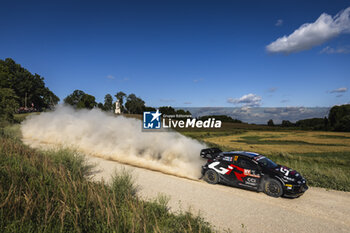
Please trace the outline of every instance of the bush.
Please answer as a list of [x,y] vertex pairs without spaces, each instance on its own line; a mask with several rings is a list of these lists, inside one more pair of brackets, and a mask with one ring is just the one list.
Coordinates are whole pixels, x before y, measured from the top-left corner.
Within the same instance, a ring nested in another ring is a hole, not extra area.
[[18,108],[19,106],[17,102],[18,100],[18,98],[15,93],[13,89],[7,88],[0,88],[0,121],[3,122],[7,122],[5,121],[12,122],[14,121],[14,119],[13,115]]

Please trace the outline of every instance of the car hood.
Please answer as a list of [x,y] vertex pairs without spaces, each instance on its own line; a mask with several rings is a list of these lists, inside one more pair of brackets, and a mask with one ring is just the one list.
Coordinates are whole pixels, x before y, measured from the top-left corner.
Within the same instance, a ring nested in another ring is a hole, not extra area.
[[301,183],[305,183],[305,179],[302,177],[300,173],[299,173],[295,170],[288,167],[281,165],[276,166],[278,167],[272,168],[271,167],[272,172],[280,177],[286,182],[295,182],[301,184]]

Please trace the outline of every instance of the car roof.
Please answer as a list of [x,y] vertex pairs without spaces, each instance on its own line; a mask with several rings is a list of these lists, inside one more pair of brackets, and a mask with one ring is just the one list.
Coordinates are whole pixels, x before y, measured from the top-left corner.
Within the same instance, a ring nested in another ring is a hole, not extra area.
[[228,152],[223,152],[223,155],[227,156],[232,155],[239,155],[247,157],[251,159],[260,155],[260,154],[254,152],[238,151],[232,151]]

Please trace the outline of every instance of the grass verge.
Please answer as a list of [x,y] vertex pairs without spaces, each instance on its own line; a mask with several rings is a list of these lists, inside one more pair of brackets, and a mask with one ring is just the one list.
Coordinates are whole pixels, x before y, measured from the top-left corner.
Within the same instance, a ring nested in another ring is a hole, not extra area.
[[16,129],[10,128],[0,129],[0,228],[2,232],[212,232],[211,226],[200,217],[188,212],[170,213],[166,198],[159,198],[152,201],[144,201],[136,196],[136,189],[129,174],[124,172],[115,174],[111,186],[101,182],[93,182],[88,178],[92,167],[84,162],[84,158],[69,150],[42,152],[26,147],[16,136]]

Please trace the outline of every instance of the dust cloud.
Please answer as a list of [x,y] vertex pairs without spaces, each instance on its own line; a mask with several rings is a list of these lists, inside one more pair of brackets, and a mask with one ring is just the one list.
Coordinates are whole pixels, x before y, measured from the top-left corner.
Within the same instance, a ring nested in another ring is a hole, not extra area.
[[99,157],[153,170],[160,171],[164,173],[195,179],[200,177],[201,166],[204,162],[199,155],[200,150],[206,146],[193,139],[188,138],[176,132],[142,132],[140,120],[105,113],[97,109],[87,110],[75,110],[69,106],[58,105],[54,111],[50,112],[44,112],[39,115],[33,115],[29,117],[22,123],[21,128],[24,143],[32,147],[44,149],[55,147],[66,147],[75,149],[90,156]]

